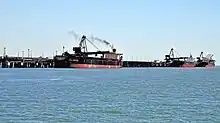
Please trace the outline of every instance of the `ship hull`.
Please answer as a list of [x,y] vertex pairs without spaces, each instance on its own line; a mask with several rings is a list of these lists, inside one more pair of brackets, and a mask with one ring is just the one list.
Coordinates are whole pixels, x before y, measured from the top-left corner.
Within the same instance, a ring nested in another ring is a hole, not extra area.
[[180,66],[180,67],[185,68],[192,68],[196,66],[193,64],[183,64],[181,65]]
[[215,67],[215,64],[213,63],[201,62],[202,63],[199,63],[195,66],[198,67],[204,67],[208,68]]
[[123,66],[119,65],[104,65],[90,64],[76,64],[72,63],[74,64],[70,64],[70,68],[120,68]]
[[56,58],[55,57],[54,63],[55,63],[54,67],[57,68],[122,68],[123,62],[121,60],[115,59],[108,59],[98,58],[88,57],[84,58],[78,57],[80,58],[74,57],[69,57],[69,58],[64,56],[60,56]]
[[169,67],[176,67],[187,68],[191,68],[195,67],[195,64],[193,63],[187,63],[183,61],[173,61],[172,63],[167,65]]
[[205,67],[209,68],[214,67],[216,66],[212,64],[207,64]]

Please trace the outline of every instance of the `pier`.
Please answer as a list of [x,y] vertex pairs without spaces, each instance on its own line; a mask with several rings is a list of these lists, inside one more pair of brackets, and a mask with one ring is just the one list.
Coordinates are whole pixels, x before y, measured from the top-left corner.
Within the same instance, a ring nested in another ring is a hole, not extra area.
[[32,57],[34,58],[28,57],[10,57],[6,55],[7,56],[4,56],[0,57],[0,66],[3,68],[53,68],[54,66],[54,64],[53,59],[38,57]]
[[22,51],[22,55],[23,56],[19,57],[19,52],[17,57],[13,56],[8,56],[6,52],[6,47],[4,47],[4,49],[3,56],[0,56],[0,68],[53,68],[54,66],[54,60],[47,57],[44,57],[46,58],[39,56],[41,57],[32,57],[32,50],[30,49],[28,49],[28,53],[27,56],[24,56],[24,51]]
[[[5,68],[54,68],[55,65],[53,61],[57,59],[49,59],[47,56],[46,58],[40,57],[32,57],[34,58],[28,57],[21,57],[7,56],[7,54],[4,58],[4,56],[0,56],[0,67]],[[123,61],[123,67],[127,68],[128,67],[166,67],[166,63],[161,61],[156,61],[156,60],[154,61]],[[65,65],[64,62],[62,62],[59,68],[67,68],[69,67]],[[59,58],[63,56],[58,55],[60,56],[55,57],[55,58],[59,57]]]
[[158,61],[154,60],[156,61],[123,61],[123,67],[166,67],[167,66],[166,62]]

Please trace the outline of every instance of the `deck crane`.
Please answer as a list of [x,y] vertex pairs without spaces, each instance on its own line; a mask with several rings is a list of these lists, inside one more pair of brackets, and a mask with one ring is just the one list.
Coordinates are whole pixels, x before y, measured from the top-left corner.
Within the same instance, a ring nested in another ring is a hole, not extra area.
[[91,36],[92,41],[96,40],[107,45],[107,47],[108,45],[115,54],[116,50],[113,45],[114,44],[112,44],[105,40],[103,40],[97,37]]
[[[100,51],[98,47],[84,35],[82,35],[82,37],[73,30],[69,31],[68,33],[73,35],[76,41],[80,40],[79,47],[85,51],[83,52],[88,52],[87,44],[86,40],[87,41],[91,44],[99,51]],[[75,48],[76,47],[72,48],[75,49]]]
[[174,52],[179,55],[180,54],[173,49],[175,48],[171,48],[171,49],[168,55],[166,55],[166,59],[171,59],[169,58],[174,59],[176,58]]
[[[171,58],[174,58],[180,56],[180,54],[175,50],[173,49],[175,48],[171,48],[170,53],[169,54]],[[177,54],[177,55],[176,56],[176,54]]]
[[207,54],[205,58],[203,55],[203,52],[201,52],[200,57],[198,57],[196,58],[200,61],[208,61],[212,60],[213,54]]
[[[207,54],[205,58],[210,59],[212,59],[213,55],[214,54]],[[203,53],[202,51],[200,54],[200,58],[204,58]]]
[[79,44],[79,48],[80,47],[84,49],[84,52],[88,52],[87,47],[86,41],[87,41],[91,44],[99,51],[100,51],[98,47],[84,35],[83,35]]
[[169,54],[170,57],[171,55],[173,59],[175,57],[174,54],[174,49],[172,47]]
[[[171,49],[168,55],[165,55],[165,58],[166,62],[170,62],[174,60],[175,60],[179,61],[180,59],[187,60],[194,60],[194,59],[190,53],[190,57],[177,57],[180,56],[178,52],[173,49],[175,48],[171,48]],[[175,56],[176,53],[178,55],[176,56]],[[175,53],[175,54],[174,54],[174,53]]]

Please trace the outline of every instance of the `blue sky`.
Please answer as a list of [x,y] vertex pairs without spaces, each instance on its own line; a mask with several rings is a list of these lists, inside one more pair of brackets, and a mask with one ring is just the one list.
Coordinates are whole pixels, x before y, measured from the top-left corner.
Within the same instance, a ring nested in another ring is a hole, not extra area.
[[[169,52],[170,48],[173,47],[180,55],[187,56],[191,53],[195,57],[199,55],[202,50],[205,53],[214,53],[214,57],[220,65],[220,55],[218,51],[220,44],[219,30],[220,28],[220,1],[216,0],[137,0],[133,1],[119,0],[111,0],[107,1],[99,0],[77,0],[2,0],[0,3],[0,13],[1,17],[0,22],[0,49],[0,53],[3,54],[3,47],[6,46],[8,55],[17,55],[19,51],[25,50],[26,56],[28,47],[33,50],[33,55],[38,56],[44,54],[44,56],[51,56],[57,49],[60,54],[62,51],[62,46],[64,45],[68,51],[71,51],[73,45],[78,45],[78,42],[67,32],[73,29],[76,32],[80,34],[93,35],[109,41],[114,44],[118,51],[124,53],[124,59],[144,59],[149,60],[160,59],[160,60],[164,59],[164,55]],[[98,45],[103,47],[106,45]]]

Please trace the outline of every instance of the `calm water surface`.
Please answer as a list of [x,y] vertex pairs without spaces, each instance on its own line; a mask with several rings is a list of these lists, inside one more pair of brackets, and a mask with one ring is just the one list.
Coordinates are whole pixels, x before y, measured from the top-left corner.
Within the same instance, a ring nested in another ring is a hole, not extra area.
[[164,122],[181,123],[193,122],[198,123],[203,122],[220,123],[220,67],[208,69],[176,69],[160,68],[126,69],[0,69],[0,123],[51,123],[62,122],[95,123],[143,123],[147,122],[158,123]]

